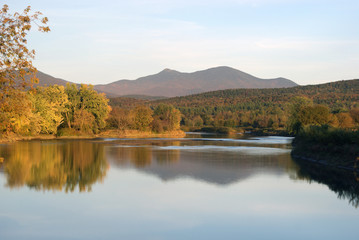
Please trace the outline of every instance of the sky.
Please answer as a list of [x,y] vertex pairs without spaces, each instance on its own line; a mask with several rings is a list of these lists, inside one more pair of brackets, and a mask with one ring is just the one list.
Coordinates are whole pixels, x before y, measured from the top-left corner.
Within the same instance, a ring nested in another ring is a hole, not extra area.
[[96,84],[104,84],[123,79],[133,79],[157,73],[167,68],[183,72],[192,72],[219,66],[229,66],[261,78],[285,77],[301,85],[316,84],[341,80],[359,78],[359,0],[116,0],[6,0],[1,0],[2,4],[8,4],[11,12],[23,10],[29,4],[34,11],[40,11],[49,18],[50,33],[31,32],[28,37],[29,47],[36,50],[36,58],[33,63],[39,70],[53,76],[77,83]]

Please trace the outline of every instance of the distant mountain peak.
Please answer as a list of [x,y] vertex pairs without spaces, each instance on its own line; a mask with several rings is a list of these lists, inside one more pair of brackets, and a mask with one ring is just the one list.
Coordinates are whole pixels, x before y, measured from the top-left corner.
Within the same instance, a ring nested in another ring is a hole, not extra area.
[[[284,78],[266,79],[262,79],[236,69],[226,66],[220,66],[189,73],[184,73],[168,68],[167,68],[156,74],[142,77],[135,80],[122,80],[114,82],[108,84],[96,85],[93,87],[100,92],[104,92],[109,96],[137,95],[160,96],[170,97],[181,96],[211,91],[227,89],[250,88],[280,88],[297,86],[297,84],[289,80]],[[45,83],[50,81],[51,79],[44,80],[40,78],[40,83]],[[59,79],[52,78],[55,80],[59,82]]]
[[159,74],[164,73],[180,73],[178,71],[170,69],[171,68],[166,68],[159,73]]

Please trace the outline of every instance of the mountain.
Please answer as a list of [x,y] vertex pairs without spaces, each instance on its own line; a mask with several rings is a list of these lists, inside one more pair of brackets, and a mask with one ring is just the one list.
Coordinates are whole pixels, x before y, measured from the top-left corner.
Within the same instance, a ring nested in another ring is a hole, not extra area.
[[191,73],[184,73],[169,69],[166,69],[157,74],[139,78],[135,80],[122,80],[104,85],[96,85],[95,90],[106,92],[116,96],[129,95],[137,95],[160,96],[170,97],[181,96],[224,89],[247,88],[280,88],[298,86],[294,82],[284,78],[266,79],[261,79],[235,69],[228,67],[217,67]]
[[73,83],[59,78],[56,78],[52,76],[47,74],[40,71],[39,70],[36,74],[37,78],[39,79],[39,83],[38,86],[48,86],[55,85],[66,86],[67,83]]
[[[48,86],[55,85],[66,86],[67,83],[74,84],[76,84],[79,88],[80,84],[75,83],[61,79],[62,78],[57,78],[45,73],[41,72],[42,71],[37,71],[36,75],[39,80],[39,83],[34,85],[37,86]],[[99,91],[105,93],[109,98],[119,96],[116,94],[112,94],[108,92],[104,91]]]
[[[297,86],[297,84],[285,78],[265,79],[261,79],[235,69],[228,67],[217,67],[191,73],[184,73],[173,70],[166,69],[157,74],[142,77],[135,80],[120,80],[112,83],[100,85],[93,85],[97,91],[106,93],[107,97],[126,96],[130,95],[141,96],[152,96],[171,97],[182,96],[211,91],[227,89],[246,88],[283,88]],[[64,86],[71,82],[51,76],[38,70],[39,86],[47,86],[56,84]]]

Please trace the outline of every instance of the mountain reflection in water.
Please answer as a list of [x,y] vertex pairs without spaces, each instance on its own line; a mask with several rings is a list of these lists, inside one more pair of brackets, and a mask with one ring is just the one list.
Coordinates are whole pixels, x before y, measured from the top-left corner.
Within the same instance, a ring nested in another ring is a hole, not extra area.
[[[154,175],[165,181],[188,177],[207,182],[212,184],[223,185],[231,184],[248,178],[257,174],[262,174],[266,173],[270,174],[281,175],[286,173],[295,175],[296,166],[291,159],[288,149],[279,149],[273,148],[269,152],[267,148],[253,147],[229,146],[198,145],[198,142],[188,142],[176,141],[167,146],[161,146],[161,143],[149,146],[144,142],[136,147],[128,147],[128,145],[115,144],[107,149],[107,157],[112,166],[124,169],[134,168],[141,172]],[[271,154],[262,154],[263,149]]]

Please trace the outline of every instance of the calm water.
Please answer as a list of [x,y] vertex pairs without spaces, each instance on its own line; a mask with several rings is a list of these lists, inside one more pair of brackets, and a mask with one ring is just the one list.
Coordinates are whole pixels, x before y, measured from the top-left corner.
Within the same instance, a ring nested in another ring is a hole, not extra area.
[[184,139],[112,139],[27,141],[0,145],[0,156],[5,160],[0,166],[0,239],[206,239],[356,239],[359,223],[359,188],[357,178],[354,174],[328,170],[293,161],[290,156],[290,138],[279,137],[227,138],[196,134]]

